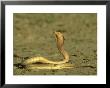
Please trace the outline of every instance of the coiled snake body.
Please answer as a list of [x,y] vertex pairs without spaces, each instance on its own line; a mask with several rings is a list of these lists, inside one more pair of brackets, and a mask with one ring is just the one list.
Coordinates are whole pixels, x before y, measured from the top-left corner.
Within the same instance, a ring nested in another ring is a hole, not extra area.
[[[55,35],[57,46],[58,49],[63,56],[65,58],[61,61],[53,61],[46,59],[48,58],[40,57],[33,57],[23,61],[22,64],[26,66],[28,67],[26,68],[35,69],[56,69],[67,68],[71,68],[72,65],[71,64],[67,64],[68,61],[69,63],[69,55],[65,50],[63,46],[64,44],[64,37],[62,33],[60,32],[55,32]],[[38,63],[43,63],[41,64],[36,64]]]

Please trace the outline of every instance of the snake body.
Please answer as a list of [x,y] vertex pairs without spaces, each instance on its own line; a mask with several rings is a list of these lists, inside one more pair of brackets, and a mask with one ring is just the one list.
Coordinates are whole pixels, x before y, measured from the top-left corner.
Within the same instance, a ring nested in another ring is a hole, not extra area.
[[61,54],[63,55],[64,59],[61,61],[53,61],[46,59],[48,58],[40,57],[33,57],[28,59],[22,62],[24,63],[21,64],[26,65],[31,65],[35,63],[41,63],[55,65],[59,65],[60,67],[60,64],[63,64],[68,62],[69,60],[69,55],[65,50],[63,44],[64,46],[64,37],[62,33],[60,32],[56,32],[54,33],[55,35],[57,47]]

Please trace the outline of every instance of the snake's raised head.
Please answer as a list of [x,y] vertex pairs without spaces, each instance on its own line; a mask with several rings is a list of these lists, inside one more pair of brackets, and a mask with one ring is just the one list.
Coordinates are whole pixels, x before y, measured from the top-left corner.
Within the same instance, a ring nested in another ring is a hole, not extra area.
[[56,42],[57,40],[58,45],[62,46],[64,42],[64,37],[62,33],[60,32],[55,32]]
[[55,35],[58,36],[62,36],[64,35],[60,32],[55,32]]

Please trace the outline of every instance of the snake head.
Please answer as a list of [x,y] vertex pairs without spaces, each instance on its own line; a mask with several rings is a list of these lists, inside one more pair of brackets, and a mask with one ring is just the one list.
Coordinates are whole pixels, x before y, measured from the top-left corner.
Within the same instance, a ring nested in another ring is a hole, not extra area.
[[62,33],[60,32],[54,32],[56,36],[57,35],[62,35]]
[[60,32],[54,32],[56,40],[58,45],[62,46],[64,42],[64,37],[62,33]]
[[55,32],[55,35],[57,39],[64,39],[64,37],[62,33],[60,32]]

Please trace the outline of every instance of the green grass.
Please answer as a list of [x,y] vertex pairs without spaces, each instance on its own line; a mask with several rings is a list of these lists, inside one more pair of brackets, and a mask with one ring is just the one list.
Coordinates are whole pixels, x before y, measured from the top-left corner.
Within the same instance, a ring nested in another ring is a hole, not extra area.
[[[41,56],[50,58],[50,60],[60,60],[64,57],[62,57],[57,49],[57,48],[56,44],[54,36],[55,37],[53,32],[58,31],[62,32],[63,33],[65,38],[65,42],[64,46],[65,48],[68,52],[70,56],[70,62],[68,63],[71,63],[75,65],[75,68],[71,69],[53,70],[35,70],[37,71],[22,69],[16,68],[14,65],[13,71],[14,75],[96,75],[97,73],[97,27],[97,14],[95,13],[76,13],[72,14],[62,13],[53,13],[55,14],[49,13],[41,13],[37,14],[33,13],[32,14],[28,13],[14,13],[13,17],[14,19],[14,26],[13,24],[14,30],[14,37],[13,41],[14,45],[14,54],[16,54],[22,57],[26,57]],[[14,57],[14,64],[21,63],[22,59],[17,59],[19,58]]]

